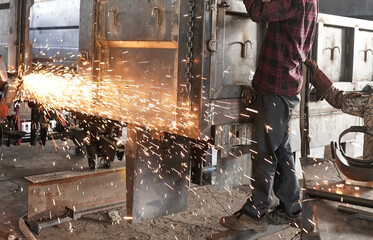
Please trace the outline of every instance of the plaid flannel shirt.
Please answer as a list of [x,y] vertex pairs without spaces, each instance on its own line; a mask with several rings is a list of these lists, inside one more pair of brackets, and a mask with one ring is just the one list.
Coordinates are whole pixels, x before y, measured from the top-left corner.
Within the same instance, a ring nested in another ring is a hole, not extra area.
[[253,81],[253,87],[258,93],[291,96],[295,96],[301,91],[303,80],[301,70],[301,62],[305,60],[312,46],[314,36],[316,28],[318,9],[318,0],[273,0],[269,3],[265,3],[260,0],[243,0],[251,19],[258,23],[264,23],[268,22],[268,27],[261,51],[258,64]]

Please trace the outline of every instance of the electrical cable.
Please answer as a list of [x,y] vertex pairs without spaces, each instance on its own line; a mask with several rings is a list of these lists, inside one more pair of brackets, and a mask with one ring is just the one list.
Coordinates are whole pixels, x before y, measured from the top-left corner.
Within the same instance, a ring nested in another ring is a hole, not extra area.
[[[207,186],[206,188],[210,193],[215,200],[227,214],[227,215],[231,215],[223,206],[218,200],[212,192]],[[202,179],[203,184],[207,185],[205,181]]]
[[298,238],[299,237],[301,232],[297,232],[290,240],[294,240]]

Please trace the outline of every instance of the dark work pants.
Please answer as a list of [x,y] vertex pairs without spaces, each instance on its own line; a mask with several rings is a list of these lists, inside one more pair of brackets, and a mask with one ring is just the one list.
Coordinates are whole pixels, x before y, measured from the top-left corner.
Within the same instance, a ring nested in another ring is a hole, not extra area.
[[258,94],[257,99],[252,107],[258,111],[253,122],[253,129],[251,150],[252,170],[252,180],[251,184],[253,188],[252,195],[247,201],[242,208],[243,212],[252,217],[261,217],[267,212],[270,201],[272,189],[280,201],[280,204],[287,213],[293,214],[301,211],[300,196],[300,189],[298,180],[295,174],[294,159],[290,145],[289,130],[289,122],[293,109],[299,102],[298,96],[291,97],[275,95],[264,95]]

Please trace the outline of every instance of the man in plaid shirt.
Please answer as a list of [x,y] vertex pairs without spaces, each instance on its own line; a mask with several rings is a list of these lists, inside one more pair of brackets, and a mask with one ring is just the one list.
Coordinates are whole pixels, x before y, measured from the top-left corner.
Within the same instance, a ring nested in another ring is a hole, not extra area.
[[[235,230],[245,230],[250,229],[258,232],[267,230],[268,224],[281,224],[293,222],[299,218],[301,211],[299,183],[294,170],[294,159],[290,145],[288,126],[292,111],[299,102],[298,95],[302,87],[301,63],[305,60],[312,46],[317,21],[318,7],[318,0],[243,0],[251,19],[258,23],[268,23],[268,27],[261,51],[258,66],[253,81],[253,86],[257,95],[252,107],[258,111],[253,122],[252,149],[252,182],[253,192],[241,209],[232,216],[222,217],[219,223],[227,228]],[[281,202],[273,211],[268,213],[272,189]]]

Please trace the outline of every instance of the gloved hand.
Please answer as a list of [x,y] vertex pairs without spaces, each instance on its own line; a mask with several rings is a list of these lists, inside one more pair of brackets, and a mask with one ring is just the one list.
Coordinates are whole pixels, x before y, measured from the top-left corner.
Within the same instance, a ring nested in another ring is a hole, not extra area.
[[312,74],[318,69],[318,66],[314,60],[310,59],[306,59],[306,61],[304,62],[306,66],[310,69]]
[[318,94],[322,96],[324,96],[324,95],[328,89],[332,86],[332,82],[318,67],[315,61],[311,59],[312,60],[307,59],[305,62],[306,66],[310,69],[313,75],[312,82],[311,81],[312,85],[316,88]]
[[6,119],[8,115],[9,111],[9,107],[3,102],[5,101],[4,98],[2,98],[0,104],[0,119]]
[[256,98],[256,91],[250,86],[248,86],[242,91],[241,96],[242,103],[246,105],[255,102]]
[[319,94],[318,93],[315,88],[312,88],[312,89],[309,94],[309,101],[312,102],[316,102],[324,100],[324,97]]

